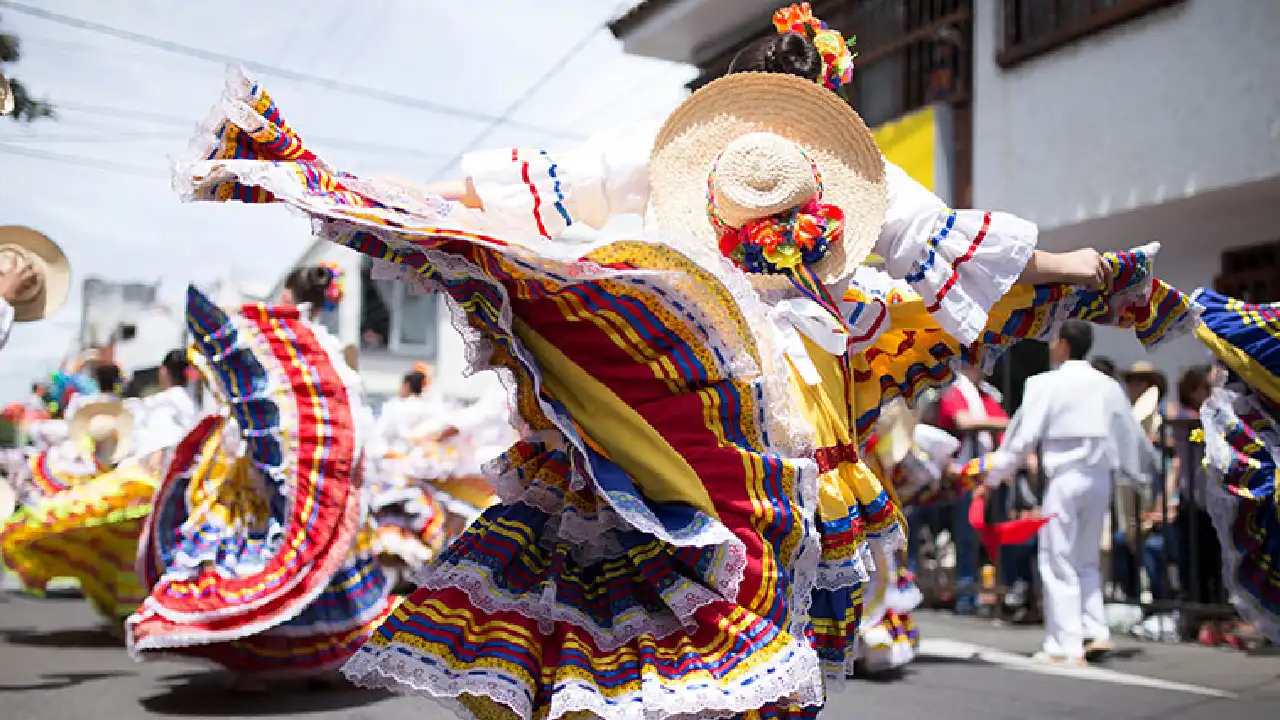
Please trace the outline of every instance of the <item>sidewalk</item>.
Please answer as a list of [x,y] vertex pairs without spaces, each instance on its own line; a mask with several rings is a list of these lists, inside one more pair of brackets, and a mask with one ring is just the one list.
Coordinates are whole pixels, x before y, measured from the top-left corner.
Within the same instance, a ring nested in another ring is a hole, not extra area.
[[[1244,695],[1251,695],[1270,686],[1267,696],[1272,697],[1280,704],[1280,655],[1248,655],[1239,651],[1188,644],[1145,642],[1129,636],[1112,636],[1115,649],[1096,667],[1177,683],[1202,686]],[[929,639],[955,641],[1028,656],[1039,650],[1044,635],[1041,627],[997,624],[988,619],[957,617],[948,612],[927,610],[913,613],[925,642],[924,653],[929,654]]]

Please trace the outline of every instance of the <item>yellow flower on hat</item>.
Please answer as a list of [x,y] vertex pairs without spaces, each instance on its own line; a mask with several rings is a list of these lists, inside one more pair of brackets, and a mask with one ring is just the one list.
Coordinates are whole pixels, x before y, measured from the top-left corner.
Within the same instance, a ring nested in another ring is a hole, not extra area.
[[824,57],[824,59],[829,57],[834,58],[847,51],[847,48],[841,35],[837,32],[828,30],[824,30],[815,34],[813,40],[815,46]]
[[763,254],[766,260],[781,269],[790,269],[800,266],[803,262],[803,253],[794,243],[784,243],[771,248],[765,248]]

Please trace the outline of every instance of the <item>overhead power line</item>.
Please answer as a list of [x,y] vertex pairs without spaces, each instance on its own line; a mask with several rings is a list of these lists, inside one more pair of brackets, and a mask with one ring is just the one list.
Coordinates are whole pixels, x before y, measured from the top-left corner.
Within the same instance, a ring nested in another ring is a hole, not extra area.
[[502,115],[494,120],[438,170],[433,179],[437,180],[468,153],[474,151],[496,131],[504,125],[516,127],[507,120],[547,84],[558,76],[576,57],[582,53],[599,34],[607,30],[607,25],[598,25],[572,47],[503,111]]
[[225,65],[238,64],[255,73],[283,79],[433,113],[483,123],[496,123],[515,128],[544,133],[551,136],[581,138],[581,133],[540,127],[511,120],[509,113],[494,116],[353,83],[344,82],[207,50],[189,45],[53,12],[24,3],[7,0],[0,0],[0,7],[36,18],[142,45],[167,52]]
[[148,178],[168,178],[169,174],[162,170],[74,155],[43,151],[0,142],[0,152],[45,161],[55,162],[70,165]]
[[[180,116],[128,109],[105,105],[67,101],[58,101],[57,106],[58,110],[153,123],[178,128],[189,135],[196,124],[192,119]],[[388,154],[393,155],[409,155],[430,159],[438,159],[447,157],[446,153],[428,151],[406,146],[308,134],[302,138],[306,141],[314,141],[334,149],[347,149],[360,152]]]

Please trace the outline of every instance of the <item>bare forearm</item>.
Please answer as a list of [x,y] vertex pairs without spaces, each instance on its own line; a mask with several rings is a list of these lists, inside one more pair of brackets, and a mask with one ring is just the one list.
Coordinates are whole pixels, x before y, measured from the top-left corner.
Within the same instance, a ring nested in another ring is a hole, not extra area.
[[1091,248],[1083,248],[1079,250],[1058,253],[1035,250],[1018,280],[1018,284],[1031,285],[1058,283],[1099,287],[1106,282],[1110,269],[1099,253]]
[[1057,282],[1058,272],[1055,266],[1057,257],[1055,254],[1040,250],[1035,250],[1019,278],[1018,284],[1029,285],[1034,285]]

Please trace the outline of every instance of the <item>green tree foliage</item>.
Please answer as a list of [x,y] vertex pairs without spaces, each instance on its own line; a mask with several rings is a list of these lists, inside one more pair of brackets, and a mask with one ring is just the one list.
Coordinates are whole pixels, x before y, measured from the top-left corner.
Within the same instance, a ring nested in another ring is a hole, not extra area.
[[[53,107],[47,101],[34,98],[24,84],[4,73],[13,93],[15,104],[13,119],[20,121],[29,122],[39,119],[55,117]],[[16,35],[0,32],[0,72],[4,71],[6,65],[17,62],[21,54],[20,42]]]

